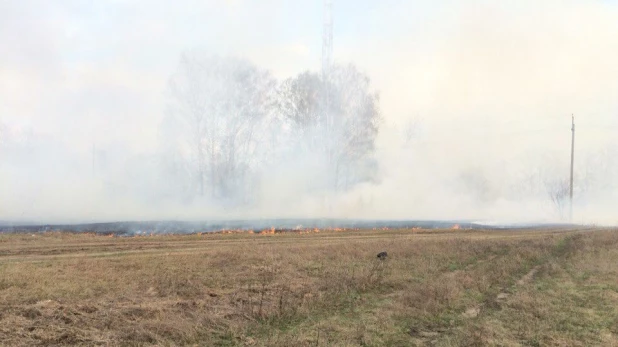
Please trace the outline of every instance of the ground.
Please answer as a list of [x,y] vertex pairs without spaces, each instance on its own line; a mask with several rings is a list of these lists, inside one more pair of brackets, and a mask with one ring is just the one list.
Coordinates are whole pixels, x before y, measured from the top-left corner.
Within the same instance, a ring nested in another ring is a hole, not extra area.
[[[143,346],[153,345],[248,346],[605,346],[618,345],[618,233],[608,228],[539,230],[368,230],[335,232],[267,234],[217,234],[122,237],[52,232],[39,234],[0,234],[0,344],[8,346],[64,345]],[[375,255],[386,250],[389,258],[380,261]]]

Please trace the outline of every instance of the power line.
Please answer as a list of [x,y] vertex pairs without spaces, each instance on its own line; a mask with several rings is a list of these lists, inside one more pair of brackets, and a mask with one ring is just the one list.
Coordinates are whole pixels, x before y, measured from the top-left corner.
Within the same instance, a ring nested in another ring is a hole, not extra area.
[[[543,135],[549,132],[559,133],[563,130],[553,127],[547,127],[549,128],[544,128],[532,130],[527,130],[504,132],[494,132],[486,133],[468,134],[471,135],[464,138],[455,131],[449,134],[439,133],[433,133],[433,138],[428,140],[418,139],[418,138],[411,141],[413,143],[422,144],[445,143],[457,142],[460,143],[462,142],[485,141],[489,139],[499,138],[501,139],[506,137],[509,138],[534,135]],[[442,138],[435,139],[435,136],[438,136]]]

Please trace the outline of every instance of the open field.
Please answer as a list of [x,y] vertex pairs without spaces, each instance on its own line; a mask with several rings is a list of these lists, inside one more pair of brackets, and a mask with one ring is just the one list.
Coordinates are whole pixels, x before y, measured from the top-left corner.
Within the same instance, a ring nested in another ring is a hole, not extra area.
[[[156,345],[247,346],[492,346],[618,346],[618,233],[613,229],[475,230],[401,230],[271,234],[267,235],[243,234],[166,235],[134,237],[110,237],[91,234],[52,233],[30,234],[0,234],[0,344],[8,346],[63,345],[137,346]],[[375,257],[379,251],[388,251],[389,258],[382,262]]]

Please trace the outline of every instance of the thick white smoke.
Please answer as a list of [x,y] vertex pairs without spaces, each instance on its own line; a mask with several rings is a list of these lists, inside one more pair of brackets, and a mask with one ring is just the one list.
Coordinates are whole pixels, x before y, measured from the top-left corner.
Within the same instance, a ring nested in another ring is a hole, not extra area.
[[0,221],[69,222],[120,220],[242,218],[278,218],[464,219],[496,221],[559,221],[568,218],[568,201],[563,191],[569,175],[571,113],[576,117],[576,134],[574,222],[616,224],[612,208],[618,201],[618,166],[614,164],[618,151],[618,64],[618,5],[613,1],[520,1],[511,3],[486,1],[430,3],[424,2],[337,2],[335,9],[335,61],[342,66],[350,62],[370,78],[370,90],[379,92],[381,121],[372,156],[375,171],[355,166],[352,173],[372,172],[345,189],[324,189],[332,183],[324,168],[323,158],[298,144],[300,137],[280,123],[254,129],[261,146],[249,150],[252,159],[241,163],[252,178],[243,177],[243,192],[252,198],[240,204],[197,194],[192,152],[178,149],[186,145],[187,131],[171,120],[169,79],[177,70],[181,53],[194,46],[249,62],[281,84],[305,71],[319,71],[321,1],[302,1],[291,7],[278,1],[257,4],[242,0],[231,2],[181,2],[167,10],[163,2],[116,2],[87,5],[62,2],[54,6],[24,2],[0,2]]

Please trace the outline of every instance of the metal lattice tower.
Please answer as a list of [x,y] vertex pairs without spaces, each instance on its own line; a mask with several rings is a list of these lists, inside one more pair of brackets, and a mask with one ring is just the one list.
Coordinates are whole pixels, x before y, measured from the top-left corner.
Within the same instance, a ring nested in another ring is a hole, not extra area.
[[333,120],[331,115],[330,98],[331,100],[330,81],[330,75],[332,64],[333,42],[333,17],[332,12],[334,0],[324,0],[324,7],[322,51],[322,119],[324,128],[324,132],[327,155],[329,162],[331,158],[331,144],[332,138],[331,133]]
[[[333,133],[334,129],[334,121],[331,108],[331,73],[333,57],[333,4],[334,0],[324,0],[323,28],[322,45],[322,103],[323,137],[323,143],[325,146],[326,159],[329,166],[332,166],[334,158],[334,148],[336,139]],[[332,187],[337,190],[337,175],[335,170],[333,177]],[[330,207],[330,203],[327,200],[327,203]]]
[[333,17],[332,13],[333,5],[333,0],[324,0],[324,18],[323,27],[322,50],[322,76],[326,82],[329,75],[332,62],[333,46]]

